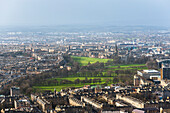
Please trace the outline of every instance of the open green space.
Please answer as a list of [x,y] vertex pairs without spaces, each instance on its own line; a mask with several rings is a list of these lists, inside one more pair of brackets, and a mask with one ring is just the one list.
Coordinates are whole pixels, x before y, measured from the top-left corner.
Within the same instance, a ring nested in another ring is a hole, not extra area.
[[[86,77],[66,77],[62,78],[52,78],[47,80],[54,80],[54,79],[58,81],[65,80],[73,81],[77,79],[84,80],[85,80]],[[87,77],[87,79],[99,79],[100,78],[102,82],[104,82],[108,79],[114,79],[111,77]]]
[[[98,85],[106,83],[109,85],[113,83],[113,77],[88,77],[88,79],[96,79],[100,78],[101,80],[101,82],[93,83],[86,83],[72,84],[57,84],[59,85],[54,84],[49,86],[49,85],[47,86],[43,85],[37,86],[33,86],[33,88],[38,89],[45,90],[49,90],[54,91],[54,89],[55,87],[57,91],[61,91],[59,90],[70,87],[83,87],[85,85]],[[75,81],[76,79],[85,80],[85,77],[68,77],[66,78],[53,78],[46,80],[48,81],[52,80],[56,80],[60,82],[62,80],[64,80]]]
[[[57,91],[61,91],[59,90],[70,87],[83,87],[85,85],[95,85],[99,84],[98,85],[106,83],[109,85],[113,83],[113,76],[117,76],[116,75],[115,71],[118,70],[122,71],[125,70],[130,70],[134,72],[136,72],[138,70],[148,69],[147,68],[145,65],[146,64],[129,64],[127,65],[118,65],[108,66],[104,68],[102,74],[105,76],[107,75],[107,71],[112,71],[111,77],[104,77],[103,76],[101,77],[98,73],[97,77],[89,77],[89,75],[86,75],[88,80],[91,79],[96,79],[100,78],[101,80],[101,82],[93,83],[85,83],[73,84],[75,83],[71,84],[60,84],[56,85],[58,84],[47,85],[43,84],[35,86],[32,88],[44,90],[49,90],[53,91],[55,87]],[[45,80],[48,81],[46,82],[53,80],[55,80],[59,82],[63,80],[68,80],[73,82],[77,79],[81,80],[85,80],[87,78],[85,77],[80,77],[80,75],[78,74],[74,75],[70,75],[69,77],[59,78],[53,78]],[[118,74],[121,75],[125,75],[123,74]]]
[[124,71],[122,70],[129,70],[133,71],[140,70],[148,69],[145,64],[129,64],[125,65],[114,65],[105,67],[105,70],[103,71],[109,71],[107,70],[113,71],[120,70]]
[[[85,72],[81,72],[81,71],[67,77],[65,77],[59,78],[61,77],[56,78],[52,78],[45,80],[42,84],[38,84],[32,87],[35,89],[48,90],[54,91],[54,87],[57,91],[61,91],[59,90],[64,89],[70,87],[82,87],[85,85],[100,85],[106,83],[107,83],[107,85],[113,84],[113,78],[116,76],[125,76],[132,77],[134,73],[138,70],[148,69],[147,68],[145,64],[134,64],[120,65],[116,65],[112,64],[114,65],[105,66],[104,68],[100,69],[100,73],[94,74],[95,70],[94,72],[89,70],[90,71]],[[73,59],[74,60],[80,64],[80,66],[84,66],[88,65],[89,61],[92,65],[92,63],[101,62],[105,63],[109,61],[114,61],[111,59],[107,59],[93,58],[85,57],[71,56]],[[81,81],[88,79],[88,80],[92,79],[99,79],[100,77],[101,81],[99,82],[94,82],[84,83]],[[75,84],[75,80],[78,79],[82,82],[76,83]],[[66,80],[68,80],[64,83],[62,82]],[[120,79],[118,82],[121,81]],[[118,73],[119,70],[119,75]],[[128,72],[130,73],[127,73]],[[112,74],[109,74],[110,73]],[[68,81],[70,82],[67,82]]]
[[117,67],[124,68],[122,67],[126,68],[131,67],[136,67],[145,66],[145,64],[128,64],[126,65],[119,65],[107,66],[107,68],[119,68]]
[[74,60],[80,64],[80,66],[84,66],[88,65],[89,61],[91,64],[98,62],[103,63],[101,62],[105,63],[110,60],[113,60],[111,59],[105,59],[95,58],[85,57],[71,56],[73,59]]
[[33,86],[33,88],[38,89],[45,90],[49,90],[54,91],[55,88],[56,90],[57,91],[61,91],[61,89],[64,89],[70,87],[83,87],[85,85],[101,85],[98,83],[86,83],[84,84],[66,84],[62,85],[50,86]]

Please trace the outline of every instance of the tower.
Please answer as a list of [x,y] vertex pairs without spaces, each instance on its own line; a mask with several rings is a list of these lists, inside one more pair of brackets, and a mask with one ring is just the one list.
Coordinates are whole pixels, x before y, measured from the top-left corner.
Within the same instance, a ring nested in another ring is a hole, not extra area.
[[54,97],[56,97],[56,88],[54,88]]
[[161,79],[170,79],[170,59],[163,59],[165,60],[158,61],[158,65],[160,69],[161,73]]
[[115,56],[118,56],[119,52],[118,51],[117,42],[115,45],[115,50],[116,52]]

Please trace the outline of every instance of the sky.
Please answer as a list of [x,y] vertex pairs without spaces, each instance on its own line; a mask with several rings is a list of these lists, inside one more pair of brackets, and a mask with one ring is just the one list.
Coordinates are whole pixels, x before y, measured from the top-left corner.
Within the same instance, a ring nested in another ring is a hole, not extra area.
[[0,0],[0,26],[30,26],[28,25],[40,26],[47,25],[45,26],[64,25],[143,25],[166,26],[170,26],[170,0]]

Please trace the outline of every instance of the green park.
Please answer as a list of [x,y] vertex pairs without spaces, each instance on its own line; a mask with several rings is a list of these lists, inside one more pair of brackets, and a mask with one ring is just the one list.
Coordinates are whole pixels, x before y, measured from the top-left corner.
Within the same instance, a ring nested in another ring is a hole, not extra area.
[[[130,80],[134,76],[131,74],[126,74],[127,71],[131,73],[135,74],[137,70],[141,70],[146,69],[148,68],[144,65],[146,64],[134,64],[120,65],[116,64],[114,65],[108,65],[103,67],[102,72],[100,69],[100,74],[98,74],[95,76],[90,76],[88,72],[86,72],[86,74],[82,76],[80,72],[70,75],[67,77],[61,77],[51,78],[44,81],[43,84],[38,84],[32,87],[35,89],[38,89],[42,91],[46,90],[50,90],[53,91],[55,87],[56,91],[61,91],[59,90],[67,88],[72,87],[82,87],[85,85],[100,85],[104,84],[108,85],[116,83],[119,83],[114,81],[114,78],[119,76],[118,82],[124,82],[126,81],[121,79],[123,78],[127,79],[126,78],[128,75]],[[93,58],[85,57],[71,56],[71,57],[74,61],[78,62],[80,66],[87,66],[89,63],[92,64],[97,62],[102,63],[106,63],[109,61],[113,61],[113,59],[107,59]],[[93,82],[95,81],[93,80],[99,80],[97,81]],[[78,81],[80,82],[75,82]]]

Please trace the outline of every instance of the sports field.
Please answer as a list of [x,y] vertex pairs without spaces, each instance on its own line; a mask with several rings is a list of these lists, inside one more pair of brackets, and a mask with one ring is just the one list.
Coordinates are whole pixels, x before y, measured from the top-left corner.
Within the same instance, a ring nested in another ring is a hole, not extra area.
[[100,62],[101,64],[101,62],[105,63],[110,60],[113,60],[111,59],[105,59],[95,58],[85,57],[71,56],[73,59],[74,60],[80,64],[80,66],[83,66],[88,65],[89,61],[92,65],[92,63]]

